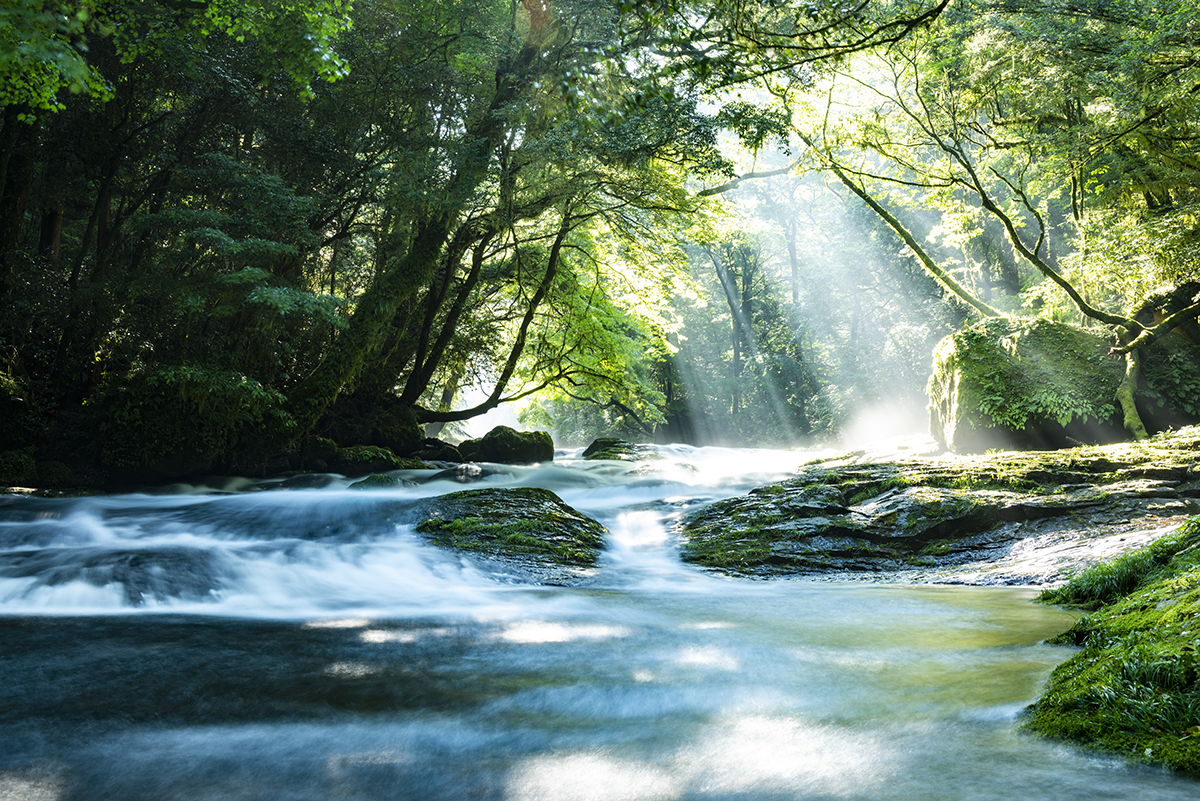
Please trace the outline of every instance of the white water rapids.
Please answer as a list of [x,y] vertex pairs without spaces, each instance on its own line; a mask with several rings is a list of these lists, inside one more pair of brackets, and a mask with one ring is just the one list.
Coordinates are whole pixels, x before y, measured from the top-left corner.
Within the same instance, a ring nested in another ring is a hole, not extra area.
[[785,476],[811,455],[785,452],[662,447],[661,460],[641,463],[587,462],[565,453],[551,466],[500,469],[484,486],[540,486],[605,524],[610,532],[600,566],[576,586],[532,586],[504,566],[433,548],[400,521],[412,500],[465,488],[448,480],[390,491],[352,491],[341,478],[320,489],[258,491],[263,485],[231,483],[234,494],[179,487],[175,493],[65,500],[10,498],[0,501],[0,799],[494,799],[498,801],[660,799],[1195,799],[1197,781],[1125,764],[1020,733],[1017,716],[1069,650],[1039,643],[1072,623],[1070,613],[1029,603],[1033,590],[809,581],[738,581],[710,575],[679,562],[672,523],[681,512]]

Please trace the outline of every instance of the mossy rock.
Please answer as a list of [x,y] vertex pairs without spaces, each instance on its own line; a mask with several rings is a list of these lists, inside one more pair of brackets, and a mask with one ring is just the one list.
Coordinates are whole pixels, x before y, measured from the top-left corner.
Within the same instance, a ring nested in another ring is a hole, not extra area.
[[581,454],[582,458],[592,460],[609,460],[636,461],[639,457],[639,452],[636,444],[619,438],[610,437],[596,438]]
[[1200,772],[1200,517],[1193,517],[1176,532],[1147,546],[1086,570],[1062,588],[1042,593],[1042,601],[1100,606],[1082,619],[1055,641],[1083,647],[1053,672],[1041,698],[1026,710],[1024,727],[1041,734],[1186,772]]
[[461,463],[468,461],[458,447],[434,438],[428,438],[423,441],[423,447],[412,456],[427,461]]
[[398,455],[409,455],[420,449],[424,431],[411,408],[401,404],[397,398],[388,396],[366,399],[356,396],[340,397],[323,422],[324,428],[332,439],[344,446],[369,445],[384,448]]
[[330,464],[331,470],[350,476],[359,476],[403,468],[403,462],[388,449],[376,446],[356,445],[339,449],[336,456]]
[[413,486],[413,482],[408,482],[396,477],[377,473],[371,475],[366,478],[351,484],[347,489],[358,490],[368,490],[395,489],[406,486]]
[[554,445],[550,433],[542,431],[519,432],[507,426],[497,426],[479,439],[465,441],[457,447],[464,461],[483,461],[507,464],[529,464],[553,461],[554,455]]
[[301,442],[300,453],[301,459],[305,462],[321,460],[328,464],[337,457],[338,445],[334,440],[314,435],[304,436]]
[[72,486],[75,482],[72,470],[64,463],[60,461],[49,460],[36,463],[37,486],[45,488],[58,488]]
[[32,448],[19,449],[0,452],[0,486],[9,487],[32,487],[37,485],[38,479],[36,462],[33,457]]
[[495,556],[524,558],[564,565],[587,567],[594,566],[601,552],[606,531],[601,524],[566,505],[552,491],[536,488],[488,488],[451,493],[424,501],[418,506],[421,515],[415,529],[440,546]]
[[1126,436],[1116,421],[1115,393],[1124,373],[1124,362],[1109,355],[1109,338],[1072,326],[1043,319],[1027,320],[991,318],[944,338],[935,351],[933,372],[929,386],[932,436],[941,444],[954,452],[979,452],[990,449],[1062,448],[1075,444],[1095,444],[1119,441]]
[[904,570],[914,566],[951,567],[1008,546],[1014,536],[1009,525],[1053,518],[1068,521],[1081,516],[1115,515],[1126,519],[1132,508],[1165,497],[1180,510],[1196,509],[1200,495],[1200,470],[1195,462],[1200,430],[1194,427],[1158,435],[1142,442],[1044,452],[925,457],[880,464],[852,463],[837,458],[807,463],[798,477],[760,487],[743,496],[717,501],[684,517],[680,528],[683,560],[731,574],[764,577],[866,570]]

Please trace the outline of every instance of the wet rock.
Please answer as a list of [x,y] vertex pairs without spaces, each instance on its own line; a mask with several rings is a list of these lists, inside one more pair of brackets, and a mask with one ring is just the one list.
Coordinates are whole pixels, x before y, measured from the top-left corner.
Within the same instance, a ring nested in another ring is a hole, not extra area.
[[457,492],[426,500],[419,504],[416,529],[437,545],[494,557],[507,557],[538,562],[585,567],[594,566],[601,551],[605,530],[601,524],[569,507],[551,491],[535,488],[489,488]]
[[418,458],[428,462],[443,462],[460,463],[467,461],[457,447],[435,438],[428,438],[423,441],[421,449],[412,454],[414,458]]
[[288,477],[277,485],[277,489],[290,490],[320,489],[328,486],[336,481],[335,477],[327,474],[319,473],[308,473]]
[[1089,527],[1116,530],[1139,518],[1151,525],[1168,516],[1200,513],[1192,492],[1192,470],[1200,453],[1200,427],[1157,435],[1146,442],[1038,453],[1011,452],[976,456],[925,456],[881,464],[862,464],[845,455],[804,465],[798,477],[758,488],[746,495],[713,503],[686,516],[681,526],[683,559],[732,574],[763,576],[870,570],[942,569],[999,558],[1013,552],[1020,540],[1055,535],[1076,539],[1087,536]]
[[389,450],[378,446],[357,445],[339,449],[330,466],[334,471],[350,476],[358,476],[404,468],[406,463]]
[[110,550],[99,548],[50,548],[12,552],[0,555],[0,577],[30,579],[40,585],[53,586],[79,581],[98,587],[112,586],[120,589],[129,605],[140,606],[151,600],[159,602],[176,599],[195,601],[202,600],[212,592],[221,588],[230,570],[220,552],[194,548],[166,546],[133,550]]
[[491,462],[507,464],[528,464],[553,461],[554,455],[554,445],[549,433],[542,431],[519,432],[507,426],[497,426],[480,439],[463,441],[457,448],[465,460]]
[[511,473],[494,465],[483,465],[472,463],[464,463],[442,470],[430,477],[428,481],[448,480],[464,484],[474,483],[492,476],[511,476]]
[[394,489],[406,486],[414,486],[413,482],[408,482],[396,477],[378,473],[370,475],[366,478],[351,484],[347,489],[362,490]]
[[582,458],[592,460],[607,460],[636,461],[639,457],[638,447],[635,443],[618,438],[608,437],[596,438],[581,454]]

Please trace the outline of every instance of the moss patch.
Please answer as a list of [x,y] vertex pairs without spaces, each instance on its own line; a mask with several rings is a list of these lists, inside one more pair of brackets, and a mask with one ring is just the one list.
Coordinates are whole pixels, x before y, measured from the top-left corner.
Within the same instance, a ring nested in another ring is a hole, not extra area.
[[1081,651],[1054,671],[1043,696],[1027,710],[1026,728],[1039,733],[1184,771],[1200,771],[1200,663],[1196,660],[1200,642],[1200,517],[1193,517],[1176,532],[1148,546],[1086,570],[1062,588],[1043,593],[1041,600],[1053,603],[1069,603],[1098,608],[1054,641],[1083,646]]
[[568,506],[550,491],[536,488],[490,488],[452,493],[424,501],[416,529],[437,545],[467,551],[504,556],[531,557],[563,565],[594,566],[603,544],[604,526]]
[[1006,534],[1002,525],[1042,519],[1109,514],[1127,518],[1155,498],[1169,499],[1178,514],[1200,511],[1200,467],[1200,428],[1191,427],[1139,442],[1061,450],[916,457],[887,463],[857,463],[852,454],[805,463],[797,477],[757,488],[745,496],[719,501],[688,515],[681,523],[683,560],[731,573],[761,576],[852,570],[886,570],[960,565],[980,548],[1001,547],[1015,534]]

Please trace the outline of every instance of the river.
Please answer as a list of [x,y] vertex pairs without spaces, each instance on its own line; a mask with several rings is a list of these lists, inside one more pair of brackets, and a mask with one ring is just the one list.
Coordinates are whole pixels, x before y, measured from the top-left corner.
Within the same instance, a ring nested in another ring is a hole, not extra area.
[[1053,799],[1196,799],[1200,783],[1023,734],[1017,716],[1069,649],[1039,644],[1072,623],[1071,613],[1031,603],[1032,589],[812,581],[738,581],[707,574],[679,562],[670,523],[683,511],[785,476],[805,454],[672,446],[638,472],[625,463],[583,461],[566,451],[550,467],[504,468],[487,485],[546,487],[609,528],[602,564],[571,586],[536,586],[502,564],[474,561],[426,545],[391,513],[416,499],[464,488],[447,480],[391,491],[353,491],[340,477],[317,489],[262,491],[273,484],[241,481],[162,493],[75,499],[0,499],[0,799],[99,801],[103,799],[466,799],[588,801],[703,799]]

